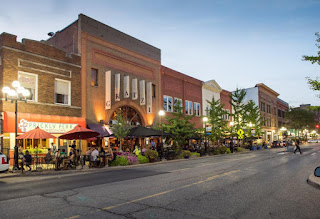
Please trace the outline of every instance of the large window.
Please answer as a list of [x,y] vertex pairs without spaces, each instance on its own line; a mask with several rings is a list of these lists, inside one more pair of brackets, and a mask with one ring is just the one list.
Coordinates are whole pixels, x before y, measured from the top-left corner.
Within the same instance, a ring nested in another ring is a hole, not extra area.
[[19,81],[21,86],[30,91],[30,96],[26,99],[33,101],[38,101],[38,75],[36,74],[27,73],[23,72],[18,72],[18,81]]
[[163,101],[164,106],[164,110],[168,112],[172,112],[173,110],[173,98],[169,96],[164,96],[163,99],[164,103]]
[[91,69],[91,86],[98,86],[98,70],[96,69]]
[[194,115],[199,116],[201,115],[200,110],[200,103],[194,102]]
[[192,115],[193,113],[193,111],[192,102],[187,100],[185,102],[185,111],[187,115]]
[[230,110],[228,109],[226,109],[225,120],[229,121],[230,119]]
[[265,103],[261,102],[261,111],[265,112]]
[[69,81],[59,79],[55,79],[55,103],[60,104],[62,104],[71,105],[71,82]]
[[175,97],[174,100],[174,112],[177,112],[176,106],[180,106],[182,108],[183,107],[182,103],[182,99],[178,98]]
[[270,105],[267,105],[267,113],[271,113],[271,110]]

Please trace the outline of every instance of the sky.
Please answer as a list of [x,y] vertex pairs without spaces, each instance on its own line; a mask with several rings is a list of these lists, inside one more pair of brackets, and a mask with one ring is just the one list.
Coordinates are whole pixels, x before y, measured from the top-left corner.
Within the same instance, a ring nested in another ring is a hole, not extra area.
[[59,31],[77,19],[81,13],[154,46],[161,49],[161,63],[165,66],[203,81],[214,80],[225,90],[233,91],[237,88],[246,88],[253,87],[258,83],[263,83],[280,94],[279,98],[289,103],[290,107],[302,104],[320,105],[319,92],[310,90],[305,77],[316,78],[320,72],[320,66],[302,60],[302,55],[317,55],[316,39],[315,32],[320,32],[320,0],[193,0],[163,0],[159,1],[151,0],[55,0],[27,0],[2,1],[0,9],[0,33],[5,32],[17,35],[19,42],[23,38],[38,40],[44,40],[48,38],[47,33]]

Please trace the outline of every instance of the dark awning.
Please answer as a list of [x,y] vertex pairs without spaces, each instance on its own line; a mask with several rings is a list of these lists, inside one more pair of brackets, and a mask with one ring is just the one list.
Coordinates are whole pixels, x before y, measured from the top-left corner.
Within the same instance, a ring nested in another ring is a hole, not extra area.
[[96,137],[106,137],[111,135],[113,133],[109,133],[109,131],[108,131],[106,126],[102,124],[87,124],[88,128],[89,128],[99,133],[100,135]]
[[[126,135],[129,137],[152,137],[150,136],[158,137],[162,135],[162,132],[158,130],[156,130],[152,128],[148,128],[141,126],[137,126],[139,127],[134,127],[130,129],[129,133]],[[163,132],[163,136],[171,136],[171,134]]]

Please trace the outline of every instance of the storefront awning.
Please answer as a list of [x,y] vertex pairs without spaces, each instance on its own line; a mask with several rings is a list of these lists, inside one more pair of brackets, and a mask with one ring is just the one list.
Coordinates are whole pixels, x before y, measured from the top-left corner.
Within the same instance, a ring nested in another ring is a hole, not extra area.
[[103,137],[110,136],[112,134],[110,130],[108,130],[106,125],[102,124],[87,124],[87,126],[88,128],[93,130],[99,133],[100,135],[96,137]]

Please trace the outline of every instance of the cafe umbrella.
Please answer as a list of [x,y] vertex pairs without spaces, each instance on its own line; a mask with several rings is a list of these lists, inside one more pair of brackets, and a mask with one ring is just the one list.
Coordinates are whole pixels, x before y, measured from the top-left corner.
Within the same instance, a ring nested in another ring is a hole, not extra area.
[[96,137],[100,135],[99,133],[94,131],[90,129],[84,128],[79,125],[78,124],[75,128],[64,134],[59,137],[60,139],[73,140],[75,139],[80,140],[80,148],[81,152],[80,151],[81,157],[81,166],[83,169],[83,163],[82,146],[82,142],[81,140],[86,140],[91,138]]
[[[43,130],[38,127],[36,127],[36,128],[25,133],[15,138],[18,139],[41,139],[39,140],[43,139],[56,138],[56,137],[49,133]],[[38,150],[36,150],[36,167],[37,169],[38,157]]]

